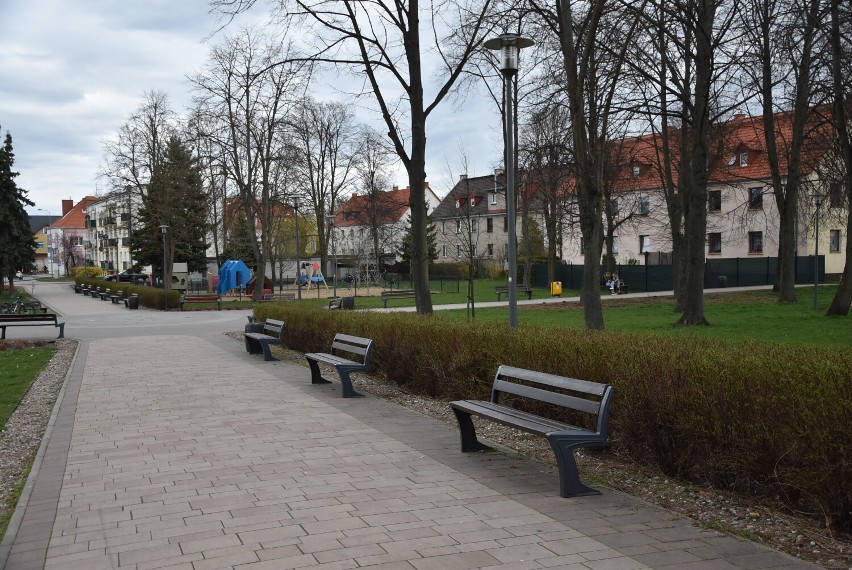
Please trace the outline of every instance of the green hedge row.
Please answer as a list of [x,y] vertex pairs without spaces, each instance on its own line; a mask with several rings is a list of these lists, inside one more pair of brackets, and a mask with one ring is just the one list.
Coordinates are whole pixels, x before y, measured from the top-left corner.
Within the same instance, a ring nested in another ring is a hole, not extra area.
[[[138,294],[140,306],[162,310],[164,306],[165,295],[163,289],[118,282],[111,282],[105,281],[101,278],[76,277],[75,280],[75,285],[84,285],[92,287],[110,288],[111,294],[115,294],[119,291],[123,291],[126,298],[134,293]],[[168,308],[171,309],[179,308],[180,291],[170,290],[168,293]]]
[[611,423],[611,443],[640,461],[657,465],[667,474],[740,492],[775,495],[794,507],[825,517],[826,524],[841,529],[852,529],[852,362],[852,351],[815,347],[794,347],[755,342],[741,343],[701,339],[681,339],[613,332],[587,332],[551,327],[525,326],[513,331],[493,324],[415,315],[327,311],[295,303],[271,303],[255,307],[256,319],[275,318],[287,322],[285,345],[298,351],[327,351],[336,331],[374,339],[374,371],[417,393],[442,399],[489,398],[491,381],[500,363],[611,384],[616,387]]

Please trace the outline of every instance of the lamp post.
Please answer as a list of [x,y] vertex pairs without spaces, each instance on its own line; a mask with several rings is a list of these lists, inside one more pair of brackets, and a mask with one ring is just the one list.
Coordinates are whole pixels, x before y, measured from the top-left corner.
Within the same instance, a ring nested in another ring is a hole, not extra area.
[[818,310],[818,291],[819,269],[819,212],[824,196],[818,193],[812,195],[815,206],[815,248],[814,271],[814,311]]
[[158,227],[161,229],[163,237],[163,267],[162,272],[164,295],[164,310],[166,310],[168,305],[168,292],[167,269],[167,234],[169,226],[165,224]]
[[514,111],[514,100],[512,86],[512,79],[518,71],[518,62],[519,50],[534,45],[534,41],[513,33],[504,33],[498,37],[487,40],[483,45],[488,49],[500,51],[500,68],[503,75],[504,87],[504,94],[505,140],[506,150],[504,159],[506,171],[508,231],[508,289],[509,327],[514,329],[517,325],[517,289],[516,285],[517,269],[516,220],[515,186]]
[[337,280],[336,276],[337,266],[336,250],[334,246],[335,242],[335,235],[334,215],[326,215],[326,221],[331,227],[331,233],[330,231],[332,253],[333,273],[332,277],[333,279],[333,296],[337,298]]
[[297,295],[298,300],[301,301],[301,267],[300,252],[298,218],[299,199],[295,195],[292,200],[294,212],[295,236],[296,258],[296,273]]

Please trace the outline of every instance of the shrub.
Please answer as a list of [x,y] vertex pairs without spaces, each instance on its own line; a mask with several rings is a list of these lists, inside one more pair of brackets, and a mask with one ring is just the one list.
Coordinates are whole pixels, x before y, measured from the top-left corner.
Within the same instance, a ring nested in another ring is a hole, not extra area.
[[104,270],[99,267],[91,266],[86,266],[84,267],[78,267],[72,268],[71,272],[73,277],[78,278],[99,278],[104,276]]
[[852,351],[815,347],[791,347],[756,342],[746,343],[692,339],[673,342],[671,338],[616,332],[581,332],[553,327],[525,326],[514,331],[488,323],[460,321],[408,314],[326,311],[296,303],[270,303],[256,307],[254,316],[277,318],[287,322],[286,344],[302,352],[327,350],[336,331],[374,339],[374,369],[389,380],[415,392],[442,399],[487,398],[497,366],[501,363],[615,385],[616,392],[611,421],[611,443],[640,461],[655,464],[670,474],[746,493],[774,494],[794,507],[825,515],[827,525],[852,529],[852,414]]
[[[77,277],[74,284],[94,287],[109,288],[112,295],[122,290],[126,298],[135,292],[138,296],[140,306],[162,310],[164,303],[164,294],[162,289],[119,282],[108,282],[98,278]],[[179,300],[181,293],[175,289],[168,292],[168,309],[174,309],[180,306]]]

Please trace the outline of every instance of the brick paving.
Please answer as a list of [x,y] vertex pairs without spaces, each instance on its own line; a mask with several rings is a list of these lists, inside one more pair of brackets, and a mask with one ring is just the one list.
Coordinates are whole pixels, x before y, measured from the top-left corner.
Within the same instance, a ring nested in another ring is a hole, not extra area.
[[257,570],[299,568],[334,569],[358,568],[424,570],[481,568],[599,570],[655,568],[702,569],[787,569],[816,567],[762,547],[694,527],[686,519],[610,490],[597,497],[560,499],[556,472],[534,461],[497,454],[461,454],[455,428],[377,398],[341,399],[339,384],[312,386],[308,367],[268,361],[246,354],[241,344],[223,336],[220,331],[241,329],[245,312],[228,315],[162,313],[160,330],[148,325],[136,334],[110,334],[108,323],[100,330],[81,328],[84,339],[65,388],[18,528],[10,528],[7,569],[222,569]]

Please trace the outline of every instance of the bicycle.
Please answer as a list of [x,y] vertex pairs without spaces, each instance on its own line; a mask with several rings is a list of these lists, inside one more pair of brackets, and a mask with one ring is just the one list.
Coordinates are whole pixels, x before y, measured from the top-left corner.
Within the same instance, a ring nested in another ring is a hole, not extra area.
[[[22,298],[18,296],[13,302],[0,305],[0,313],[7,314],[35,314],[37,311],[37,305],[33,303],[24,302]],[[38,307],[41,307],[39,302]]]

